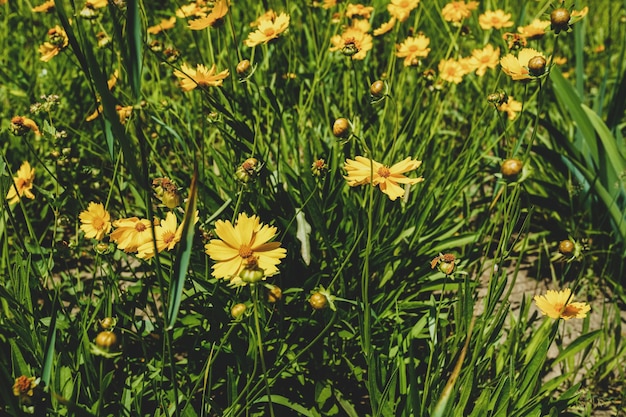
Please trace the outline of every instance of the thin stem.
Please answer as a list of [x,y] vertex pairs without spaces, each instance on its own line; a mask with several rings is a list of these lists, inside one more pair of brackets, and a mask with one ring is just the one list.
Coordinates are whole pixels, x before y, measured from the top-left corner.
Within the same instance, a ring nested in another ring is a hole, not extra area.
[[257,285],[251,285],[251,289],[254,306],[254,318],[256,334],[257,343],[263,376],[263,378],[265,385],[266,394],[268,398],[269,411],[271,417],[274,417],[274,413],[271,398],[271,394],[269,382],[267,375],[267,370],[264,357],[263,350],[261,331],[260,327],[259,312],[259,307]]

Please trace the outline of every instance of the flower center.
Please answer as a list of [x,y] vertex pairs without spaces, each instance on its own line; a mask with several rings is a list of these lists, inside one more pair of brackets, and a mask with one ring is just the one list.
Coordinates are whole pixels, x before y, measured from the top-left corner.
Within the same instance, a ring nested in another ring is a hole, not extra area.
[[251,257],[253,254],[253,252],[251,248],[247,245],[241,245],[239,249],[239,255],[240,257],[245,259]]
[[384,166],[383,166],[378,169],[377,174],[382,177],[385,178],[389,177],[391,174],[391,173],[388,167]]
[[401,1],[399,5],[400,5],[400,7],[404,8],[408,8],[409,6],[409,2],[408,0],[405,0]]
[[163,242],[168,245],[173,242],[173,241],[175,237],[175,233],[170,231],[163,234]]
[[576,316],[579,312],[579,309],[576,307],[572,305],[567,305],[563,311],[562,314],[563,317],[572,317]]
[[270,37],[274,35],[275,33],[275,32],[274,28],[270,27],[270,28],[265,29],[263,33],[266,37]]
[[95,218],[94,218],[92,222],[92,226],[97,230],[102,230],[104,226],[104,221],[99,217]]
[[146,230],[146,226],[141,222],[137,222],[135,226],[135,230],[138,232],[142,232]]

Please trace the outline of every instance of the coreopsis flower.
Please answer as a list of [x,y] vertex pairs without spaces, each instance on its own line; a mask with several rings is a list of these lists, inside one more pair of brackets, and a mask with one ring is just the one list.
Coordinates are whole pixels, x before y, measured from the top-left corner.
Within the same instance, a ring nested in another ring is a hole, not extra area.
[[20,403],[26,405],[30,405],[32,401],[31,399],[35,394],[35,390],[38,386],[41,378],[31,377],[27,377],[24,375],[19,376],[21,377],[16,378],[13,387],[13,392],[14,396],[19,397]]
[[209,69],[205,66],[201,64],[198,64],[195,70],[185,64],[181,64],[181,70],[175,70],[174,75],[181,79],[180,84],[183,91],[190,91],[194,89],[198,86],[204,87],[211,86],[217,87],[222,85],[224,79],[229,76],[229,71],[227,70],[217,73],[215,64]]
[[413,159],[409,157],[389,167],[368,158],[358,156],[353,160],[347,158],[344,168],[348,174],[344,177],[351,187],[358,186],[371,183],[374,186],[378,186],[383,193],[387,194],[390,200],[395,200],[405,194],[405,189],[398,184],[415,184],[423,181],[423,177],[413,178],[408,178],[402,174],[416,169],[420,167],[421,161]]
[[133,106],[126,106],[116,105],[116,112],[118,113],[119,119],[121,124],[125,124],[127,120],[131,115],[132,114]]
[[494,48],[491,44],[487,44],[483,49],[476,49],[472,51],[471,61],[472,65],[475,69],[476,75],[483,76],[489,68],[494,68],[498,65],[500,56],[500,48]]
[[[116,68],[111,76],[107,81],[107,87],[111,92],[116,85],[119,78],[119,72]],[[92,121],[96,119],[99,115],[103,113],[103,108],[100,102],[99,97],[97,101],[98,104],[96,110],[85,118],[86,121]],[[123,124],[125,120],[125,117],[123,122],[122,117],[123,115],[119,113],[119,109],[116,108],[120,117],[120,120]],[[130,107],[132,111],[132,106],[130,106]]]
[[353,4],[351,3],[347,5],[346,12],[346,17],[351,18],[356,16],[368,19],[371,17],[371,13],[374,11],[374,7],[370,6],[365,6],[361,4]]
[[388,21],[384,23],[378,28],[373,30],[373,35],[376,36],[380,36],[389,32],[394,26],[397,20],[395,17],[390,17],[392,18]]
[[466,3],[465,1],[452,1],[444,6],[441,12],[443,18],[447,21],[454,23],[460,23],[465,19],[470,17],[473,10],[476,10],[479,4],[477,1],[470,1]]
[[66,33],[60,26],[56,25],[54,28],[49,29],[48,34],[48,41],[44,42],[39,48],[39,51],[41,54],[40,60],[46,62],[50,61],[53,57],[57,55],[69,45],[69,39]]
[[290,22],[290,16],[283,12],[278,15],[273,19],[262,19],[258,24],[256,31],[250,33],[244,43],[249,47],[254,47],[260,44],[264,44],[276,38],[288,29]]
[[395,17],[398,21],[403,22],[407,20],[412,10],[414,10],[419,5],[419,0],[391,0],[390,4],[388,4],[387,8],[391,16]]
[[543,314],[555,319],[561,318],[565,320],[568,320],[572,318],[585,318],[587,314],[590,310],[590,306],[586,303],[580,302],[573,302],[570,289],[568,288],[561,291],[548,290],[545,296],[535,295],[534,300],[537,306]]
[[367,31],[369,30],[370,26],[368,22],[355,20],[350,27],[346,28],[342,34],[333,36],[331,39],[332,46],[330,47],[330,51],[341,51],[344,55],[349,56],[354,60],[363,60],[366,56],[368,51],[372,49],[373,46],[372,37]]
[[211,27],[215,27],[221,24],[221,23],[228,12],[229,4],[229,0],[219,0],[215,2],[215,3],[209,14],[204,17],[199,18],[193,20],[189,22],[189,28],[193,30],[200,30],[210,26]]
[[205,251],[214,262],[212,274],[215,278],[230,280],[232,285],[246,285],[240,277],[241,272],[250,265],[254,264],[263,271],[264,277],[275,275],[278,271],[277,266],[286,255],[286,250],[280,247],[280,242],[269,242],[276,236],[277,228],[263,224],[256,215],[249,216],[244,213],[240,213],[234,226],[228,221],[218,220],[215,225],[215,232],[219,239],[212,239],[205,247]]
[[108,1],[109,0],[87,0],[85,4],[85,7],[95,9],[107,7]]
[[38,6],[33,7],[30,11],[37,13],[45,13],[49,12],[53,10],[55,6],[55,1],[53,0],[49,0]]
[[321,177],[325,176],[328,171],[329,168],[327,164],[324,159],[317,159],[312,163],[311,170],[312,174],[317,177]]
[[35,176],[35,169],[31,167],[28,161],[24,161],[17,172],[17,176],[13,178],[13,183],[9,188],[6,197],[8,204],[14,204],[19,202],[20,198],[24,196],[30,199],[34,199],[35,197],[31,190],[32,190]]
[[168,19],[163,19],[157,24],[148,28],[147,31],[150,34],[157,34],[165,30],[167,30],[171,29],[175,26],[176,20],[176,18],[177,17],[173,16]]
[[322,4],[322,8],[327,9],[329,9],[337,5],[337,0],[323,0]]
[[453,58],[441,60],[438,66],[439,75],[442,80],[456,84],[458,84],[463,80],[463,76],[467,73],[467,69],[457,60]]
[[40,131],[35,121],[29,118],[22,116],[14,116],[11,120],[9,129],[14,135],[19,136],[23,136],[32,130],[37,136],[41,135]]
[[[156,238],[156,248],[159,253],[163,252],[165,250],[171,251],[181,239],[182,235],[182,231],[184,223],[178,224],[176,216],[173,212],[168,212],[165,219],[160,221],[159,224],[154,226],[154,234]],[[142,244],[137,248],[138,253],[137,256],[142,259],[151,259],[155,254],[154,249],[155,243],[151,238],[149,241]],[[197,221],[197,216],[194,222]]]
[[511,18],[511,13],[505,13],[503,10],[499,9],[494,11],[487,11],[479,16],[479,24],[483,30],[496,29],[500,29],[510,27],[514,24]]
[[415,37],[409,37],[397,47],[396,55],[400,58],[404,58],[404,66],[411,66],[413,62],[419,58],[427,57],[430,51],[429,45],[430,39],[422,34]]
[[584,7],[581,11],[569,11],[563,7],[559,7],[552,10],[550,15],[551,29],[554,30],[555,34],[558,34],[562,31],[569,31],[574,23],[578,22],[587,15],[588,11],[588,7]]
[[118,248],[128,253],[136,252],[141,245],[152,241],[152,232],[150,219],[140,219],[136,217],[116,219],[112,224],[115,229],[110,235],[110,240],[116,244]]
[[533,78],[529,71],[528,67],[529,61],[535,57],[544,57],[542,53],[532,48],[525,48],[520,50],[517,57],[512,54],[508,54],[502,58],[501,57],[500,63],[502,70],[514,80],[518,81],[525,80],[529,80]]
[[102,203],[90,202],[87,209],[81,212],[79,216],[81,223],[80,229],[85,233],[85,238],[93,238],[97,240],[102,240],[105,235],[110,232],[112,225],[110,219],[110,215]]
[[205,0],[200,0],[181,6],[176,12],[176,16],[180,18],[187,18],[194,17],[199,18],[203,17],[207,15],[209,9]]
[[508,119],[512,121],[516,118],[518,113],[522,110],[522,102],[514,100],[513,96],[509,96],[508,99],[497,106],[497,109],[502,112],[506,112]]
[[518,26],[518,32],[527,39],[536,40],[534,39],[539,39],[545,35],[546,29],[550,27],[550,21],[537,19],[534,19],[529,25],[523,26]]

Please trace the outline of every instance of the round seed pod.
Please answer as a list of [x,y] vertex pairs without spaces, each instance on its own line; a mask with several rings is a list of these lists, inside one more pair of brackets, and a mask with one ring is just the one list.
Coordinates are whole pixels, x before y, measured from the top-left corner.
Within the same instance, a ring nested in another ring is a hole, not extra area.
[[237,64],[236,69],[237,74],[241,77],[245,77],[250,74],[251,66],[251,64],[249,60],[246,59],[241,61]]
[[547,60],[542,56],[535,56],[529,60],[528,65],[529,73],[534,76],[539,76],[544,74],[546,68]]
[[573,254],[575,250],[575,244],[570,240],[562,240],[559,244],[559,252],[564,255],[568,256]]
[[231,315],[234,319],[238,319],[244,314],[247,309],[246,305],[242,303],[237,303],[232,307],[230,311]]
[[523,163],[517,159],[507,159],[502,163],[501,168],[501,172],[502,176],[506,179],[512,180],[517,178],[522,171],[523,167]]
[[117,347],[118,340],[117,336],[114,332],[105,330],[106,331],[102,331],[96,336],[95,343],[97,347],[107,352],[113,350]]
[[334,123],[332,128],[333,132],[333,135],[338,138],[345,138],[349,136],[351,132],[350,122],[345,118],[337,118]]
[[370,89],[370,93],[372,97],[376,98],[380,98],[384,95],[385,85],[383,81],[382,80],[378,80],[371,84]]
[[563,8],[557,8],[552,11],[550,15],[551,27],[557,34],[562,30],[569,30],[570,13],[567,9]]
[[311,295],[309,299],[309,303],[313,309],[317,310],[321,310],[326,308],[328,305],[328,300],[326,296],[318,292],[316,292]]

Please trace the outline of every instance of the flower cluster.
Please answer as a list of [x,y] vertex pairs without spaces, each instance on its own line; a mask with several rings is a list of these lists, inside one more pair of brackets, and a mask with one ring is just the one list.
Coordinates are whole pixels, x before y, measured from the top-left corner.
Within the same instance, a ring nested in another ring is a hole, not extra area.
[[473,10],[476,10],[479,4],[477,1],[470,1],[466,3],[465,1],[452,1],[444,6],[441,12],[442,16],[446,21],[451,22],[457,24],[470,17]]
[[204,29],[208,27],[215,27],[219,26],[228,12],[229,8],[229,0],[219,0],[214,3],[212,10],[205,16],[189,21],[189,28],[193,30],[200,30]]
[[457,84],[461,82],[464,76],[475,71],[477,76],[484,76],[488,69],[492,69],[496,67],[500,56],[500,52],[499,48],[494,48],[491,44],[487,44],[484,48],[472,50],[472,55],[468,57],[461,57],[457,59],[452,58],[441,60],[438,67],[440,78],[445,81]]

